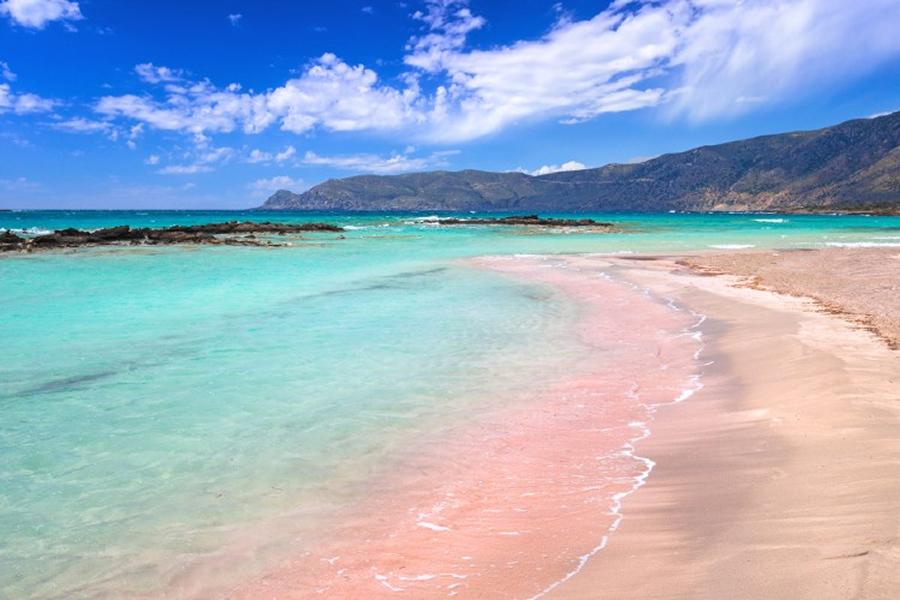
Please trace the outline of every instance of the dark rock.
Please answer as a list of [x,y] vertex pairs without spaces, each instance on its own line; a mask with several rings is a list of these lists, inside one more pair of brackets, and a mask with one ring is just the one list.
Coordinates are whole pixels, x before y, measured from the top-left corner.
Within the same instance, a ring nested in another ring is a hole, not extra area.
[[613,223],[597,221],[590,219],[565,219],[541,218],[537,215],[524,215],[520,216],[510,216],[494,218],[473,218],[469,219],[451,218],[438,219],[437,223],[443,225],[497,225],[563,227],[585,227],[611,229],[615,227]]
[[23,243],[25,240],[9,231],[5,231],[0,234],[0,245],[5,246],[16,246]]
[[122,244],[138,245],[183,244],[226,244],[256,246],[272,246],[269,242],[257,239],[255,234],[295,234],[305,232],[342,232],[342,227],[325,223],[283,224],[268,222],[259,223],[230,221],[230,222],[171,227],[158,229],[144,228],[133,229],[126,225],[101,229],[91,232],[70,228],[62,229],[52,233],[31,238],[23,238],[6,231],[0,237],[0,251],[27,250]]
[[91,235],[92,239],[99,241],[116,240],[120,240],[128,238],[131,231],[130,227],[126,225],[114,227],[96,230]]

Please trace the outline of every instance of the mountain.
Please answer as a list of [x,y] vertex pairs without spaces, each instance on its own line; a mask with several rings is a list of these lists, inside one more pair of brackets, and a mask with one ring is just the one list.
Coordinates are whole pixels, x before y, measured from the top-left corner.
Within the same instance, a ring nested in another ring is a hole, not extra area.
[[856,210],[880,207],[895,210],[900,207],[900,111],[880,117],[854,120],[823,129],[764,136],[665,155],[637,164],[612,164],[598,168],[533,176],[512,172],[500,173],[471,170],[454,172],[440,171],[388,176],[368,175],[329,180],[299,195],[282,189],[271,196],[261,209],[367,210],[532,211],[574,212],[612,210],[654,211],[767,210],[803,211],[812,210]]

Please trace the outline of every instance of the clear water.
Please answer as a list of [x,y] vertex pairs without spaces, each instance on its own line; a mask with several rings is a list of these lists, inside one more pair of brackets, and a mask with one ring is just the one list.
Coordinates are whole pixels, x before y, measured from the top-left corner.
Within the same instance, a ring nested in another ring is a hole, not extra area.
[[609,235],[484,227],[436,228],[414,215],[185,212],[0,212],[0,228],[36,232],[64,227],[161,226],[235,219],[336,222],[350,227],[343,240],[330,233],[290,238],[292,246],[274,249],[233,247],[105,248],[0,257],[0,597],[78,598],[166,594],[191,565],[209,565],[231,548],[247,560],[222,563],[233,578],[259,569],[305,537],[322,533],[319,525],[336,506],[362,502],[371,483],[405,447],[514,395],[509,392],[551,377],[580,353],[578,342],[565,335],[577,309],[551,290],[467,268],[457,259],[486,254],[588,252],[677,252],[735,246],[780,247],[900,243],[900,218],[746,215],[596,215],[623,224],[629,232]]

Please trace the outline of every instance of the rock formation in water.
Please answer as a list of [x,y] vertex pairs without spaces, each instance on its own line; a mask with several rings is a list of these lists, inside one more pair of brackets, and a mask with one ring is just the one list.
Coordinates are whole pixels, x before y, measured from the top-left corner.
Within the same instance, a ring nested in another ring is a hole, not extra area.
[[431,221],[440,225],[490,225],[513,226],[531,226],[572,228],[570,227],[611,230],[616,227],[613,223],[597,221],[592,219],[568,219],[542,218],[537,215],[514,215],[494,218],[475,217],[471,218],[438,218]]
[[257,223],[233,221],[229,222],[159,228],[132,228],[126,225],[89,231],[70,228],[58,230],[48,234],[31,237],[18,236],[8,230],[0,234],[0,251],[26,251],[87,246],[119,245],[223,244],[261,246],[274,245],[268,241],[255,238],[256,234],[273,235],[295,234],[307,232],[343,232],[343,228],[332,224],[322,223],[285,224],[267,222]]

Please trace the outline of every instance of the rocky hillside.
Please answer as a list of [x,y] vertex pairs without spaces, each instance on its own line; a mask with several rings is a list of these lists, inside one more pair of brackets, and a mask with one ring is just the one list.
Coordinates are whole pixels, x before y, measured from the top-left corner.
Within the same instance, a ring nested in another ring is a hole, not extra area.
[[361,176],[329,180],[299,195],[282,189],[269,197],[262,209],[375,210],[581,211],[612,210],[659,211],[670,210],[851,210],[863,208],[900,206],[900,112],[876,118],[854,120],[820,130],[772,135],[669,154],[638,164],[612,164],[603,167],[534,177],[519,173],[498,173],[470,170],[455,172],[442,171],[391,176]]

